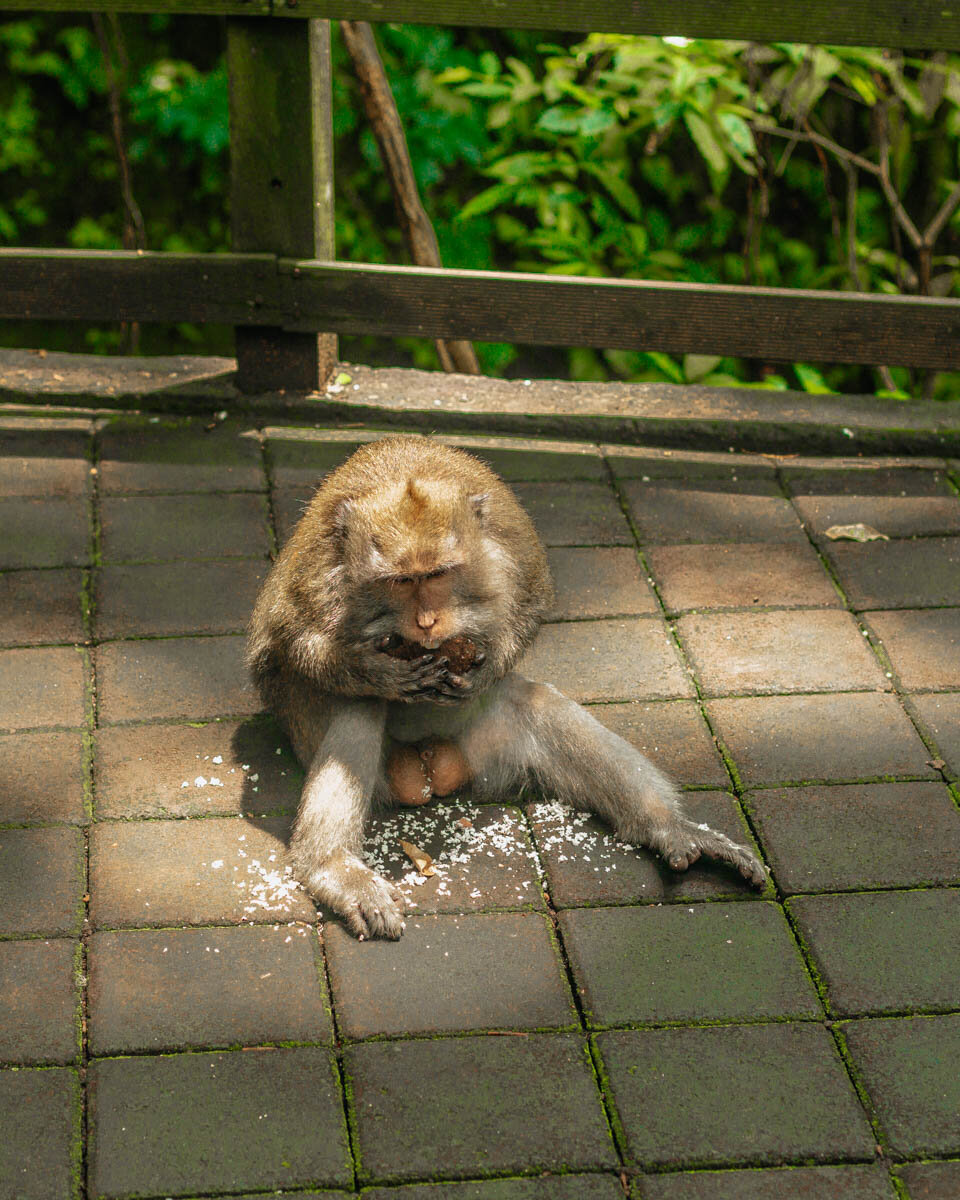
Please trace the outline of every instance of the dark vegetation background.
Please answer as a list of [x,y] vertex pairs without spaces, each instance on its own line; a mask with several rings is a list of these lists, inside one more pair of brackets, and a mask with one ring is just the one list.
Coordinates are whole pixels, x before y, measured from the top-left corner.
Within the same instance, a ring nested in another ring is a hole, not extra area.
[[[717,42],[380,25],[376,28],[421,187],[447,266],[958,296],[960,292],[960,57],[851,48]],[[0,244],[84,248],[136,246],[172,252],[229,249],[228,114],[223,23],[220,19],[42,14],[0,22]],[[477,347],[485,372],[505,375],[723,383],[954,398],[960,374],[720,358],[483,344]],[[337,257],[376,262],[406,262],[376,148],[365,123],[350,65],[334,25]],[[187,325],[130,329],[23,323],[0,324],[0,344],[102,352],[232,354],[230,329]],[[373,364],[438,365],[429,341],[342,338],[342,357]]]

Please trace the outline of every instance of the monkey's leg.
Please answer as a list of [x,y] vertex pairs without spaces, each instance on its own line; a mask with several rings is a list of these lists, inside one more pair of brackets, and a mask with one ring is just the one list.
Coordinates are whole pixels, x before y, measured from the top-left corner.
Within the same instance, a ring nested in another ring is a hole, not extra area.
[[753,852],[708,827],[703,827],[683,816],[678,789],[644,756],[593,718],[586,710],[550,686],[533,683],[515,674],[506,677],[491,695],[491,702],[459,740],[477,785],[499,792],[532,774],[544,791],[573,806],[597,812],[626,842],[645,845],[658,852],[674,870],[685,870],[702,856],[729,864],[753,884],[762,885],[767,873]]
[[318,748],[310,762],[291,842],[291,855],[297,877],[318,902],[342,914],[352,933],[361,938],[377,935],[395,939],[402,935],[402,898],[396,887],[375,873],[360,858],[364,829],[379,775],[386,711],[384,702],[340,700],[334,703]]

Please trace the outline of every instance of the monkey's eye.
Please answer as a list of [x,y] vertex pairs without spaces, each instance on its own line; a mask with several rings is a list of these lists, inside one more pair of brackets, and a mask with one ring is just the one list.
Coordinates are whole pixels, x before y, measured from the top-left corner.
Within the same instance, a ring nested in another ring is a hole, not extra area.
[[441,577],[449,573],[449,568],[445,567],[441,567],[425,575],[424,578],[431,579]]
[[399,576],[394,578],[392,582],[397,585],[408,585],[414,582],[413,577],[411,576]]

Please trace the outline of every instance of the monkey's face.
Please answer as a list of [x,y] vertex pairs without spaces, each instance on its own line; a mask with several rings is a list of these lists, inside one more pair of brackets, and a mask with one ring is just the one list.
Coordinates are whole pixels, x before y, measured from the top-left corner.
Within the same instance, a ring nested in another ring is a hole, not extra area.
[[370,618],[366,628],[368,635],[395,634],[433,650],[443,641],[470,631],[472,565],[480,555],[481,517],[471,497],[449,484],[411,480],[396,487],[351,502],[345,515],[345,567],[355,586],[368,597]]

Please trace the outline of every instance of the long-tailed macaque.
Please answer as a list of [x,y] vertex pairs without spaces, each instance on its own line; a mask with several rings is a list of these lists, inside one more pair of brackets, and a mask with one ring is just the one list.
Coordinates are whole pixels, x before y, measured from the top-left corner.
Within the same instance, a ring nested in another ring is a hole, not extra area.
[[[553,593],[544,550],[529,518],[507,486],[477,458],[424,437],[402,435],[367,444],[325,478],[264,583],[251,622],[247,660],[264,703],[278,717],[307,773],[291,843],[295,874],[317,901],[341,914],[355,935],[399,938],[403,928],[401,895],[393,885],[373,872],[362,859],[364,827],[373,804],[392,802],[386,764],[399,747],[453,742],[477,792],[488,798],[513,794],[527,780],[551,797],[597,812],[627,842],[650,847],[680,872],[703,855],[729,864],[754,884],[762,884],[766,870],[750,850],[682,815],[677,789],[644,756],[551,686],[532,682],[512,670],[537,631]],[[457,674],[437,647],[451,638],[468,638],[475,647],[471,664]],[[423,649],[412,657],[388,653],[399,637]]]

